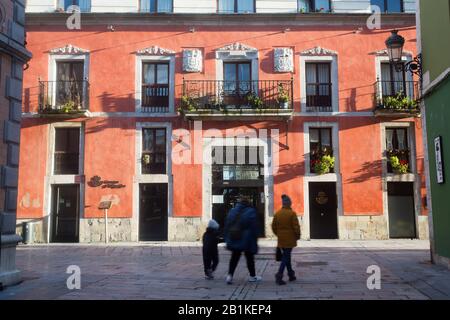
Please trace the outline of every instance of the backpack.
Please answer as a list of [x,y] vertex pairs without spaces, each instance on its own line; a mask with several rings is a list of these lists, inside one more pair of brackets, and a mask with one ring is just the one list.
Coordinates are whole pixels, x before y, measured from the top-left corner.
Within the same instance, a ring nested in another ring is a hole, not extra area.
[[230,240],[234,241],[238,241],[241,240],[242,236],[242,229],[240,224],[241,216],[243,209],[246,209],[244,208],[240,210],[239,210],[235,218],[232,222],[229,228],[228,232]]

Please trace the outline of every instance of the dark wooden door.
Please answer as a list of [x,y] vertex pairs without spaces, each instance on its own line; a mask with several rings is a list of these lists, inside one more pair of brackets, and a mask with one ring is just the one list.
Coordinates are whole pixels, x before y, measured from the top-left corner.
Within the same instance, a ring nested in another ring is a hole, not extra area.
[[388,204],[389,226],[389,230],[390,238],[415,238],[416,236],[415,212],[414,203],[413,183],[403,182],[388,182]]
[[309,199],[310,221],[310,235],[311,239],[338,239],[337,206],[337,202],[336,183],[332,182],[315,182],[313,183],[309,183]]
[[260,237],[265,237],[265,232],[264,228],[265,222],[265,209],[263,200],[264,196],[264,187],[225,187],[213,191],[215,199],[221,198],[221,201],[216,201],[219,203],[213,203],[213,217],[220,225],[221,230],[223,230],[227,214],[236,204],[240,195],[247,195],[251,200],[251,205],[257,210],[259,227],[260,227],[259,234]]
[[168,241],[168,184],[140,184],[140,212],[139,235],[139,241]]
[[51,242],[74,243],[79,242],[79,185],[54,185],[52,188],[52,210],[51,214],[52,218],[51,237]]

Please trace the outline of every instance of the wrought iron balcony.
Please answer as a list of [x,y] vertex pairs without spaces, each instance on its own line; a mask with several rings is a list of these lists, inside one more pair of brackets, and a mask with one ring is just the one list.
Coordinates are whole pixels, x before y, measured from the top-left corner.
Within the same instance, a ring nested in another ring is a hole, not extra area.
[[39,81],[39,113],[42,115],[50,115],[76,117],[86,115],[88,108],[89,86],[89,82],[86,80],[81,80],[77,81],[73,80],[67,81]]
[[169,98],[170,94],[169,89],[169,84],[142,84],[142,94],[141,98],[142,104],[142,112],[159,113],[164,113],[169,112]]
[[380,80],[375,83],[375,109],[374,111],[376,116],[405,117],[412,117],[420,115],[418,81],[382,81]]
[[182,113],[188,118],[232,119],[238,117],[249,119],[261,117],[265,119],[269,117],[277,118],[289,118],[293,112],[293,79],[289,80],[236,81],[212,80],[185,80],[183,83],[183,94],[181,106],[178,111]]
[[306,112],[332,112],[332,83],[306,83],[306,90],[307,93],[306,98]]

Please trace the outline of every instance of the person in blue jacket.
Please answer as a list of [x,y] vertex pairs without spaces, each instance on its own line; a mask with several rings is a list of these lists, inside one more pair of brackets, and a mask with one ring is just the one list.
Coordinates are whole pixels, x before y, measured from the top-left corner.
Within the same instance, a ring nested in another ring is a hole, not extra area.
[[246,258],[247,266],[250,275],[249,282],[254,282],[262,280],[260,276],[256,276],[255,267],[255,254],[257,254],[258,250],[257,240],[259,232],[259,226],[256,209],[251,206],[248,196],[241,195],[238,202],[235,207],[230,210],[226,218],[224,230],[224,239],[226,243],[227,249],[231,251],[231,257],[229,265],[229,271],[226,280],[227,284],[232,284],[233,280],[233,276],[239,261],[242,253],[244,252]]

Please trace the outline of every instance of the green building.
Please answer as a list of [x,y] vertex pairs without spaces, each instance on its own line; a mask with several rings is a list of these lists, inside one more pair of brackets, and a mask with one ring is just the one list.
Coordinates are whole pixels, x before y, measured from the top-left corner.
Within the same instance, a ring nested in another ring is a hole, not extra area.
[[428,187],[429,191],[430,227],[430,234],[433,260],[437,263],[446,265],[450,268],[450,0],[421,0],[418,5],[420,10],[418,17],[418,36],[423,59],[423,84],[422,88],[424,124],[426,128],[425,132],[427,136],[425,140],[428,145],[428,160],[429,176]]

